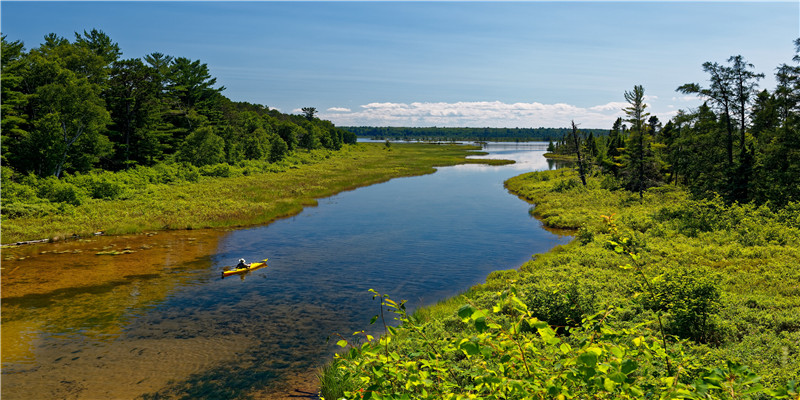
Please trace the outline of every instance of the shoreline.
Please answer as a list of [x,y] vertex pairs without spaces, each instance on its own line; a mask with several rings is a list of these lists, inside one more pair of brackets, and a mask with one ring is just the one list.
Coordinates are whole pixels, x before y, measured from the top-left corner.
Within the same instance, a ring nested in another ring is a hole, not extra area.
[[509,164],[510,160],[488,160],[466,158],[478,154],[478,147],[458,145],[396,144],[386,149],[383,144],[361,143],[336,152],[306,153],[286,171],[225,178],[208,178],[195,183],[171,185],[155,185],[124,200],[98,200],[76,207],[71,216],[63,214],[3,220],[3,248],[34,243],[56,242],[93,236],[98,232],[111,236],[156,231],[186,230],[212,228],[242,228],[266,224],[298,214],[307,206],[316,206],[318,199],[397,178],[431,174],[439,167],[471,163],[494,165]]
[[[567,244],[557,246],[512,269],[490,272],[484,281],[455,296],[416,310],[412,318],[412,330],[397,328],[392,347],[400,356],[414,358],[414,331],[426,331],[425,341],[442,354],[461,354],[458,349],[447,348],[447,343],[472,340],[479,325],[461,324],[464,307],[489,310],[503,298],[501,293],[519,293],[526,306],[535,311],[534,317],[553,326],[563,327],[597,312],[614,313],[615,327],[642,326],[636,334],[652,339],[658,330],[652,320],[652,311],[636,301],[637,276],[622,267],[631,260],[609,245],[610,241],[631,238],[647,276],[657,276],[684,291],[707,284],[706,297],[687,296],[676,299],[676,308],[664,312],[667,332],[682,340],[670,344],[676,353],[706,360],[698,368],[714,368],[731,362],[745,366],[762,379],[765,387],[782,388],[800,369],[797,325],[800,306],[792,278],[798,274],[793,267],[800,254],[799,227],[783,219],[783,213],[752,205],[724,205],[719,199],[695,200],[681,187],[665,186],[649,189],[641,202],[636,193],[605,188],[599,178],[592,178],[586,188],[581,186],[574,171],[557,170],[524,173],[505,181],[505,187],[510,193],[536,206],[529,212],[545,226],[572,230],[575,238]],[[708,322],[701,332],[681,330],[684,322],[696,316],[681,317],[683,302],[702,301],[714,302],[710,309],[697,316]],[[346,383],[320,389],[331,396],[338,390],[355,390],[359,383]],[[367,372],[352,379],[371,379],[389,385],[388,381]],[[355,363],[381,363],[371,357],[353,358]],[[367,353],[383,351],[377,340]],[[334,375],[342,361],[332,358]],[[579,325],[574,325],[573,334],[582,335]],[[443,356],[429,362],[446,362]],[[702,225],[698,225],[697,215],[703,216]],[[780,349],[770,343],[781,343]],[[450,376],[438,377],[446,381]]]

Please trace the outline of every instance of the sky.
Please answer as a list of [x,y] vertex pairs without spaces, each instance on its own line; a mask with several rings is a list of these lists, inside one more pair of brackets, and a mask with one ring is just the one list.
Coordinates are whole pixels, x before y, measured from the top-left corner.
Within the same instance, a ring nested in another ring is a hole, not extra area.
[[795,39],[800,37],[800,2],[646,2],[630,1],[608,2],[254,2],[37,2],[0,1],[0,30],[10,41],[22,40],[28,50],[39,46],[48,32],[74,40],[74,33],[99,29],[120,45],[124,58],[139,58],[154,52],[205,62],[229,99],[261,104],[288,113],[300,113],[300,107],[317,107],[318,116],[340,126],[566,127],[574,120],[580,127],[609,129],[626,105],[623,93],[638,85],[644,86],[649,112],[665,122],[679,111],[697,107],[701,100],[675,92],[676,87],[689,82],[709,84],[701,65],[707,61],[725,64],[732,55],[741,55],[765,76],[759,87],[773,90],[775,68],[792,60]]

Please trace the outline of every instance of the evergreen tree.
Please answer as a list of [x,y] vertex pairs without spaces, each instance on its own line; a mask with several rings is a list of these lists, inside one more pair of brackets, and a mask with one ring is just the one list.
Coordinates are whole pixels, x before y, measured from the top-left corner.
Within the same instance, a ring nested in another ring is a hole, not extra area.
[[645,124],[645,118],[650,115],[645,110],[647,106],[644,102],[644,88],[637,84],[631,92],[625,91],[624,96],[629,106],[623,109],[632,125],[630,135],[626,144],[626,149],[623,155],[622,177],[625,188],[639,193],[641,199],[643,196],[643,191],[660,183],[659,171],[651,147],[652,137],[649,133],[649,126]]

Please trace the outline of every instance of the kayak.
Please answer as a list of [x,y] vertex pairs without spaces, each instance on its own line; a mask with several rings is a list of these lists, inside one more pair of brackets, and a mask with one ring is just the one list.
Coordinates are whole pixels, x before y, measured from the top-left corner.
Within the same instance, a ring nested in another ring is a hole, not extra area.
[[237,268],[230,270],[226,271],[222,271],[222,277],[230,276],[231,275],[244,273],[258,269],[267,266],[266,259],[261,262],[255,262],[250,264],[243,268]]

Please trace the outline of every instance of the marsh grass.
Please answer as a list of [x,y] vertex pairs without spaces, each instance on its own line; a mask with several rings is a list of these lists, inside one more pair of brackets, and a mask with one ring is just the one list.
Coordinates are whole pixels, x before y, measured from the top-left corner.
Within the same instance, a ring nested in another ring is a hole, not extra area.
[[102,231],[108,234],[127,234],[154,230],[238,227],[262,224],[299,213],[304,207],[317,205],[316,200],[339,192],[386,181],[398,177],[420,175],[435,172],[435,167],[467,163],[503,164],[510,161],[465,159],[469,155],[476,155],[474,147],[449,145],[395,144],[388,150],[381,144],[361,144],[344,146],[340,151],[319,150],[311,151],[299,151],[275,166],[276,172],[259,172],[255,169],[229,177],[199,176],[196,182],[182,180],[171,183],[146,184],[130,190],[121,198],[109,200],[89,198],[78,205],[70,205],[60,212],[39,216],[29,216],[14,218],[2,217],[2,243],[6,243],[47,238],[56,239]]
[[[721,292],[719,311],[713,316],[714,328],[703,343],[691,342],[698,353],[708,352],[708,363],[728,360],[748,365],[770,385],[781,385],[800,376],[800,241],[800,228],[796,204],[777,211],[750,204],[725,205],[720,199],[693,200],[684,189],[673,186],[651,188],[640,202],[637,195],[622,190],[605,189],[601,176],[589,179],[586,189],[579,187],[559,190],[567,181],[576,179],[574,171],[558,170],[520,175],[507,181],[506,186],[510,191],[535,204],[532,213],[546,225],[585,230],[590,238],[585,244],[577,240],[520,267],[520,281],[538,285],[573,279],[596,293],[607,305],[615,304],[623,309],[621,317],[633,322],[641,319],[635,314],[648,312],[641,303],[625,301],[635,292],[635,284],[630,273],[615,267],[625,263],[624,259],[608,250],[608,241],[613,238],[601,216],[611,214],[622,232],[636,243],[648,274],[663,283],[686,272],[714,282]],[[674,332],[678,332],[679,314],[667,313]],[[489,277],[486,287],[499,284]]]

